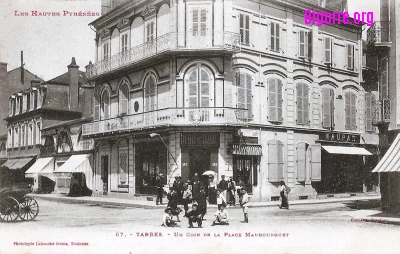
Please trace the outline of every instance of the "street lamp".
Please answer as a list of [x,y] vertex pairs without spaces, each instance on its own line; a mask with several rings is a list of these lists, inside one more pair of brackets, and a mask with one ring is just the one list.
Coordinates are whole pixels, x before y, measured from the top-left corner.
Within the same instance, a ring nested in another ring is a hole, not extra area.
[[153,138],[157,136],[159,137],[165,146],[170,155],[174,161],[177,167],[179,167],[174,157],[170,151],[167,145],[163,139],[161,138],[160,134],[156,133],[153,133],[149,134],[151,138]]

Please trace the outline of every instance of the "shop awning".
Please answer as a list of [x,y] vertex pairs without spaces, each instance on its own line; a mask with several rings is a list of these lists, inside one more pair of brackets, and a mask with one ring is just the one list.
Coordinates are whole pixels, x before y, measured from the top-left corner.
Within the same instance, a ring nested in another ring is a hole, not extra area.
[[92,189],[93,182],[93,171],[89,160],[90,154],[82,154],[78,155],[72,155],[64,164],[54,171],[55,176],[57,177],[57,173],[66,173],[81,172],[85,174],[86,179],[86,183],[89,189]]
[[3,167],[9,168],[15,164],[17,161],[18,163],[18,159],[9,159],[2,165],[0,166]]
[[37,176],[38,175],[43,175],[53,180],[54,181],[53,169],[54,167],[52,161],[53,161],[53,157],[47,157],[45,158],[41,158],[36,161],[25,173],[25,177],[29,178],[33,178]]
[[372,171],[373,172],[400,172],[400,134],[398,134],[396,138],[388,150],[383,157]]
[[364,148],[358,147],[354,147],[336,146],[322,146],[323,149],[332,154],[337,154],[356,155],[372,155],[371,153]]
[[33,158],[31,157],[27,158],[24,158],[18,159],[18,161],[10,167],[8,168],[10,169],[14,169],[14,170],[23,168],[25,166],[32,161]]
[[256,145],[238,144],[233,144],[232,155],[240,155],[257,156],[261,156],[262,154],[262,146],[260,145]]

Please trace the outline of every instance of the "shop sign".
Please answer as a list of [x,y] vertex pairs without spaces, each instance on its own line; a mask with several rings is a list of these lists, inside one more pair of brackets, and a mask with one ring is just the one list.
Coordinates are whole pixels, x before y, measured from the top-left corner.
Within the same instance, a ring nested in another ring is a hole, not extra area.
[[181,146],[219,146],[220,144],[220,138],[219,133],[182,133],[180,136],[180,142]]
[[337,133],[323,133],[319,135],[319,139],[322,141],[338,142],[351,143],[360,143],[360,135],[351,134]]

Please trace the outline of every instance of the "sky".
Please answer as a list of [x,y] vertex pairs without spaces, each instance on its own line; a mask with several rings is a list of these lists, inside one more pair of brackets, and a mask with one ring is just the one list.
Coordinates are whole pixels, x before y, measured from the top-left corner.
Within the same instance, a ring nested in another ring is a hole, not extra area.
[[[76,62],[80,66],[80,70],[85,71],[85,67],[90,61],[94,62],[95,56],[95,32],[87,25],[92,21],[99,17],[94,17],[80,16],[76,17],[67,15],[63,17],[64,11],[73,12],[96,12],[101,13],[101,0],[0,0],[0,62],[8,63],[8,70],[14,69],[20,66],[20,52],[24,51],[24,58],[25,68],[45,80],[49,80],[66,72],[72,57],[76,57]],[[379,20],[379,0],[348,0],[349,10],[350,15],[356,11],[362,12],[374,11],[374,20]],[[45,12],[53,12],[60,13],[61,16],[32,16],[32,11]],[[19,14],[27,12],[29,16],[16,15],[15,12]]]

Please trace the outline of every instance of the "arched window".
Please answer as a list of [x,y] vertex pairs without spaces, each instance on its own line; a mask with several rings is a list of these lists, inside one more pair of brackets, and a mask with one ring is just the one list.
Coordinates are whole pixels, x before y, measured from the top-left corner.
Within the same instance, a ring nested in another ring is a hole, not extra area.
[[297,112],[297,124],[302,125],[308,125],[309,123],[309,89],[307,84],[303,83],[297,83],[296,88],[297,101],[296,102],[297,108],[296,106]]
[[126,81],[121,81],[124,82],[120,84],[118,94],[119,92],[119,114],[128,114],[129,108],[129,92],[128,87],[126,83]]
[[282,122],[283,119],[282,108],[283,101],[282,96],[282,82],[280,79],[276,78],[268,78],[268,110],[269,108],[268,115],[268,120],[272,122]]
[[334,129],[334,92],[333,88],[327,87],[323,87],[322,90],[322,127],[325,128],[330,129]]
[[144,107],[144,111],[147,112],[152,111],[157,109],[157,88],[156,81],[154,77],[155,76],[149,75],[151,76],[148,76],[145,82],[144,89],[144,103],[145,101]]
[[352,92],[346,92],[345,95],[345,129],[348,130],[357,130],[356,115],[356,106],[357,100],[356,95]]
[[210,86],[211,86],[210,81],[210,77],[207,71],[202,67],[197,67],[191,71],[188,76],[188,91],[189,107],[193,108],[198,107],[210,107],[211,105],[210,101],[211,97]]
[[106,88],[103,92],[101,100],[101,118],[104,119],[109,119],[110,117],[110,95],[108,90]]

